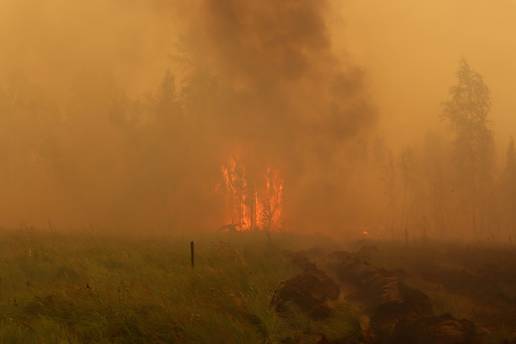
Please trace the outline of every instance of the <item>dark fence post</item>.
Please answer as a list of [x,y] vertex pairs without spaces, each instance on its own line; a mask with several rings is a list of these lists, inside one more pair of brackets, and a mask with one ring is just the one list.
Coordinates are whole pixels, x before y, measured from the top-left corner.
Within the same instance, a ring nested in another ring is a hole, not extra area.
[[191,241],[190,244],[191,261],[191,265],[193,269],[195,265],[195,252],[194,241]]

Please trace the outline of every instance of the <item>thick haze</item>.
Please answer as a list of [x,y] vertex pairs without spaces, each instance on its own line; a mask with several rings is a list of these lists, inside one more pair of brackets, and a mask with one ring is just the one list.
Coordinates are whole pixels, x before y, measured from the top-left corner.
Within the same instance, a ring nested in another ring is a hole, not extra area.
[[414,139],[429,125],[434,127],[438,125],[437,113],[441,110],[440,106],[454,80],[458,60],[465,58],[483,75],[492,92],[493,104],[492,122],[498,132],[497,139],[506,143],[510,135],[516,135],[516,101],[513,95],[516,70],[516,40],[513,35],[516,30],[516,0],[452,0],[421,1],[401,0],[390,1],[388,6],[380,0],[349,0],[341,3],[344,19],[338,32],[344,37],[344,46],[367,70],[375,91],[375,100],[380,104],[382,121],[388,129],[391,136],[401,136],[402,140]]
[[[220,166],[236,155],[246,167],[251,183],[270,167],[280,171],[285,182],[284,221],[287,228],[309,230],[349,230],[385,226],[386,213],[409,210],[389,209],[389,187],[385,181],[385,152],[404,150],[406,146],[419,146],[430,134],[446,137],[448,128],[438,119],[461,58],[466,58],[490,86],[493,106],[490,118],[501,153],[515,129],[516,99],[511,94],[516,73],[516,2],[500,0],[414,2],[410,0],[393,0],[387,5],[381,0],[290,0],[286,1],[206,0],[187,1],[103,0],[76,2],[61,0],[5,0],[0,3],[0,189],[0,226],[34,225],[39,227],[189,230],[222,226],[224,206],[220,192]],[[419,224],[425,216],[409,207],[419,220],[399,220]]]

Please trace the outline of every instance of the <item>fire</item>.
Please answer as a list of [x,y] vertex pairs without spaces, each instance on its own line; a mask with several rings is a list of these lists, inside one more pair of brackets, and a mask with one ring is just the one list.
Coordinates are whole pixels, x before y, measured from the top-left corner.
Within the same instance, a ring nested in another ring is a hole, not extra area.
[[272,230],[276,231],[282,229],[282,208],[284,187],[284,183],[278,171],[271,168],[267,168],[265,173],[261,176],[252,181],[248,176],[245,168],[239,160],[233,157],[230,161],[222,166],[222,175],[224,184],[225,198],[226,217],[225,221],[233,228],[239,231],[264,230]]

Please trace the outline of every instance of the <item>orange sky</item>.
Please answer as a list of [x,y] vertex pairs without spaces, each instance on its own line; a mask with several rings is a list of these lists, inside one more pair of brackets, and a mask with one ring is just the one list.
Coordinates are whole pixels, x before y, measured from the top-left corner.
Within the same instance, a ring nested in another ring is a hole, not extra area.
[[399,129],[408,139],[421,134],[419,130],[436,124],[436,117],[440,110],[440,104],[445,98],[449,87],[453,84],[458,61],[464,56],[473,67],[483,75],[492,92],[493,106],[492,120],[497,139],[502,143],[506,142],[509,135],[516,135],[516,98],[513,94],[516,82],[516,2],[508,0],[443,0],[425,1],[403,0],[384,1],[380,0],[351,0],[341,2],[343,19],[338,32],[345,36],[344,44],[354,57],[368,72],[382,116],[382,121],[392,137],[400,137]]
[[[15,107],[19,92],[39,106],[55,102],[59,108],[0,117],[0,137],[5,144],[5,158],[15,160],[14,167],[38,163],[37,151],[49,135],[64,146],[59,153],[77,158],[77,174],[85,180],[67,180],[84,199],[84,205],[75,205],[55,191],[59,184],[65,194],[68,188],[46,167],[27,168],[12,173],[18,184],[5,181],[7,188],[12,187],[12,198],[0,200],[0,207],[14,219],[35,217],[46,222],[48,211],[61,216],[62,204],[70,205],[70,219],[112,215],[111,206],[120,200],[109,197],[122,195],[131,180],[126,172],[128,162],[121,153],[133,153],[122,131],[114,127],[106,113],[113,100],[126,94],[131,98],[147,99],[150,94],[155,95],[167,70],[173,72],[181,88],[181,78],[192,65],[199,71],[212,68],[231,90],[216,108],[202,108],[205,99],[213,101],[216,96],[208,92],[195,101],[196,112],[209,112],[214,120],[205,125],[218,135],[226,134],[220,127],[221,117],[236,125],[244,123],[243,138],[253,134],[256,147],[266,147],[267,154],[282,147],[284,156],[291,148],[280,139],[285,131],[305,145],[297,153],[318,144],[310,158],[316,160],[326,153],[336,160],[354,155],[345,149],[336,152],[332,135],[341,136],[360,147],[361,141],[353,136],[362,131],[378,131],[389,141],[400,147],[418,142],[429,130],[441,130],[446,127],[439,121],[441,105],[454,82],[459,60],[464,57],[484,77],[492,92],[493,108],[491,119],[499,149],[502,153],[510,135],[516,135],[516,97],[512,95],[516,81],[516,2],[507,0],[328,0],[332,6],[326,13],[322,1],[298,0],[302,10],[297,18],[284,3],[235,0],[102,0],[78,1],[62,0],[1,0],[0,5],[0,89],[6,108]],[[240,10],[245,26],[238,20],[230,23],[233,14],[224,12],[228,9]],[[105,146],[92,153],[93,134]],[[329,180],[345,179],[336,168]],[[368,107],[371,103],[378,110],[377,122]],[[225,106],[235,111],[235,118],[229,118]],[[342,204],[335,201],[335,212],[341,212]],[[203,13],[203,4],[209,7],[214,13]],[[354,65],[359,65],[365,74],[355,72]],[[317,169],[309,177],[322,177]],[[254,119],[251,126],[242,113]],[[335,57],[343,59],[342,66],[335,62]],[[98,193],[89,200],[87,192]],[[300,188],[299,195],[305,195],[307,190]],[[109,172],[99,173],[99,165]],[[322,118],[335,112],[335,118]],[[329,196],[321,191],[321,200]],[[243,32],[232,32],[234,26]],[[61,132],[52,134],[57,126]],[[77,116],[68,122],[70,114]]]
[[[400,137],[399,129],[403,131],[402,137],[409,139],[419,135],[419,129],[437,125],[436,117],[448,89],[452,84],[457,63],[463,56],[484,76],[492,91],[494,106],[492,119],[500,140],[505,142],[508,136],[515,133],[516,100],[512,94],[516,64],[516,2],[509,0],[441,0],[429,1],[395,0],[387,2],[380,0],[334,0],[333,37],[337,52],[349,52],[356,63],[363,67],[374,90],[374,100],[381,113],[382,125],[389,136]],[[96,0],[80,3],[62,0],[36,1],[3,0],[0,6],[0,42],[2,49],[0,60],[0,75],[6,76],[21,70],[34,76],[33,81],[48,89],[68,91],[70,83],[78,76],[91,75],[91,69],[102,70],[101,75],[111,75],[128,89],[137,93],[147,92],[154,86],[167,68],[175,68],[178,60],[175,52],[184,36],[179,27],[184,28],[198,1],[193,1],[187,6],[181,1],[110,1]]]

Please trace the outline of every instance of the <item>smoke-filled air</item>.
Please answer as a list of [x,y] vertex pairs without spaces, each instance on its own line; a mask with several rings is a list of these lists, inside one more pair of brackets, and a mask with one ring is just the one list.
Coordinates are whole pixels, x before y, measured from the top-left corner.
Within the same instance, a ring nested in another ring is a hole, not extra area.
[[[0,0],[0,230],[0,265],[9,264],[4,277],[0,268],[0,306],[5,304],[7,316],[0,315],[0,342],[73,343],[516,343],[516,286],[510,266],[516,266],[513,243],[516,238],[516,46],[516,0],[88,0]],[[471,288],[495,279],[493,290]],[[163,275],[154,287],[165,294],[145,289]],[[306,328],[305,319],[320,324]]]
[[[227,224],[243,228],[322,231],[345,236],[364,227],[377,235],[400,235],[399,231],[417,231],[413,235],[502,235],[506,237],[513,220],[502,208],[511,200],[501,196],[511,182],[510,157],[511,113],[516,111],[509,75],[515,70],[512,31],[515,3],[500,0],[496,6],[482,2],[459,5],[443,1],[425,5],[399,0],[388,6],[371,1],[192,1],[93,1],[82,4],[53,0],[44,2],[4,1],[1,5],[1,153],[2,226],[53,226],[65,229],[94,227],[140,230],[216,229]],[[463,103],[478,78],[485,99]]]

